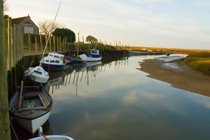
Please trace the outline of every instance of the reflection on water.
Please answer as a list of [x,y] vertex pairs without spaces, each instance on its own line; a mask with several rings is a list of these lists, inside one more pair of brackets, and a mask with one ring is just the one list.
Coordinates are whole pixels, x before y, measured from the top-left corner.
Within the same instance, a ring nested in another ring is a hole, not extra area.
[[197,94],[175,88],[166,83],[152,79],[146,76],[148,74],[136,69],[140,67],[138,63],[146,59],[152,58],[155,56],[136,56],[128,59],[110,62],[111,63],[95,65],[93,68],[87,66],[75,68],[68,72],[63,74],[60,79],[55,81],[56,82],[49,81],[50,91],[54,102],[54,106],[49,121],[50,127],[49,129],[51,134],[63,134],[71,136],[78,140],[148,140],[160,139],[161,140],[206,140],[210,138],[210,101],[209,97],[202,96]]
[[72,86],[75,90],[75,95],[77,95],[78,91],[78,84],[82,82],[83,82],[83,85],[85,82],[88,87],[90,83],[90,82],[94,80],[98,80],[95,78],[102,73],[109,70],[110,69],[115,68],[113,69],[118,69],[122,66],[124,65],[128,65],[128,59],[127,58],[123,59],[111,62],[103,65],[101,61],[93,62],[87,62],[86,65],[78,65],[70,67],[65,71],[53,72],[50,73],[50,78],[47,84],[49,87],[49,92],[52,94],[54,94],[55,90],[58,90],[58,93],[60,93],[60,86],[66,87],[67,86]]

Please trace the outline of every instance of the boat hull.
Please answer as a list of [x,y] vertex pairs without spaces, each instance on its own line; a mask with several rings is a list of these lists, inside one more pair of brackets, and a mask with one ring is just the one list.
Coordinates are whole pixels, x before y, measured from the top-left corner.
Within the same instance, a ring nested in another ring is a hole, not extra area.
[[30,67],[24,72],[26,77],[28,77],[33,81],[40,83],[46,83],[48,81],[49,77],[48,71],[47,73],[41,66],[37,66],[35,67]]
[[30,140],[47,140],[45,139],[50,140],[74,140],[74,139],[68,136],[62,135],[46,135],[45,137],[41,136],[29,139]]
[[23,128],[30,133],[34,134],[39,128],[41,126],[47,121],[50,115],[51,111],[50,111],[45,114],[39,117],[34,119],[30,119],[22,118],[17,116],[13,116],[14,121]]
[[23,82],[21,82],[21,86],[14,94],[10,100],[9,105],[9,110],[11,115],[11,119],[15,121],[20,126],[24,129],[33,134],[34,133],[39,129],[39,127],[43,125],[48,119],[49,118],[52,107],[53,101],[50,95],[46,89],[43,86],[39,85],[27,86],[23,86]]
[[48,71],[53,70],[54,71],[63,70],[65,65],[56,65],[43,63],[41,64],[44,68],[44,69]]
[[42,77],[38,76],[40,75],[36,75],[32,74],[31,76],[30,74],[30,79],[36,82],[41,83],[46,83],[48,81],[49,77],[50,76]]
[[85,61],[88,62],[101,61],[102,57],[101,55],[90,55],[86,54],[83,54],[79,55],[80,58]]

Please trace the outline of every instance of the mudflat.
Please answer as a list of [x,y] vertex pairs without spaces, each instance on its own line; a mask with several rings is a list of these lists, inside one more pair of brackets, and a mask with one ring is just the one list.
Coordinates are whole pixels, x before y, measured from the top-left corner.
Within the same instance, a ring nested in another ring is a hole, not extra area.
[[152,60],[147,60],[141,63],[141,68],[140,70],[145,72],[149,74],[148,76],[155,79],[169,83],[174,87],[185,90],[200,94],[207,96],[210,96],[210,76],[205,75],[198,71],[196,71],[187,66],[183,61],[179,60],[180,61],[170,62],[166,62],[156,59],[150,59]]

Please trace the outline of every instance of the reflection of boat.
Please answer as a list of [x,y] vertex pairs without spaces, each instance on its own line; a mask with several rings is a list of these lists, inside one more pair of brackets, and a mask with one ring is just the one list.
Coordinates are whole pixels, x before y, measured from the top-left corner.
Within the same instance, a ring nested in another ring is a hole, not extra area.
[[72,60],[70,64],[77,65],[81,65],[85,64],[85,61],[78,57],[75,57],[77,58],[72,57]]
[[86,67],[91,67],[101,65],[102,62],[101,61],[97,61],[95,62],[86,62]]
[[100,51],[96,49],[92,49],[90,53],[88,54],[82,54],[78,56],[83,60],[87,62],[100,61],[102,59],[102,55],[98,52]]
[[24,128],[24,129],[33,134],[37,131],[40,126],[41,126],[48,120],[52,106],[52,102],[53,102],[51,97],[48,93],[46,89],[40,85],[26,86],[24,86],[22,81],[20,89],[17,90],[14,95],[11,99],[10,102],[10,106],[9,110],[11,114],[14,121]]
[[53,79],[50,80],[46,83],[50,86],[54,86],[57,85],[55,86],[63,84],[63,76]]
[[46,83],[48,81],[49,77],[48,71],[47,73],[41,66],[37,66],[35,67],[30,67],[24,72],[26,77],[28,77],[32,80],[39,83]]
[[38,135],[40,136],[34,138],[28,139],[31,140],[74,140],[74,139],[68,136],[62,135],[44,135],[42,128],[41,126],[39,129]]
[[85,65],[74,65],[74,70],[78,72],[79,71],[84,71],[86,69]]
[[66,65],[66,62],[63,54],[56,53],[52,52],[54,53],[49,53],[48,56],[44,57],[45,58],[42,58],[40,62],[43,67],[47,70],[63,70],[65,65]]
[[76,57],[73,56],[68,53],[68,54],[64,56],[66,60],[67,64],[78,65],[85,64],[85,63],[81,58],[76,56]]

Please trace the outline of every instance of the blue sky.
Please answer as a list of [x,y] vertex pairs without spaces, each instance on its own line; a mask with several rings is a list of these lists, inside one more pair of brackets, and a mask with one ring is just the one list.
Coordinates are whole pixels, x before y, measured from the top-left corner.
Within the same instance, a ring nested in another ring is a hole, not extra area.
[[[210,0],[62,0],[61,7],[56,22],[72,30],[77,34],[79,32],[81,36],[85,37],[88,35],[94,35],[97,39],[110,44],[115,45],[116,43],[124,45],[135,46],[161,47],[172,48],[209,49],[210,51]],[[60,0],[6,0],[10,11],[6,12],[13,18],[29,15],[34,22],[38,24],[41,21],[54,19]]]

